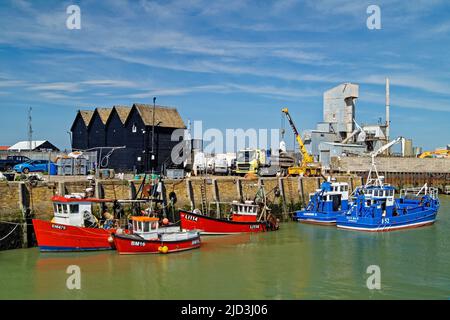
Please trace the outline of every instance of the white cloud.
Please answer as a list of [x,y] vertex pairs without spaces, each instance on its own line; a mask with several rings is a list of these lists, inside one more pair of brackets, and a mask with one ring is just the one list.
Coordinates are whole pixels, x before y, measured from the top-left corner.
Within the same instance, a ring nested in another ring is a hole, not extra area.
[[128,88],[132,88],[139,87],[139,85],[133,81],[121,80],[101,79],[97,79],[99,80],[90,80],[82,81],[81,84],[88,85],[88,86],[105,87],[111,87]]
[[55,83],[50,83],[34,84],[29,86],[28,88],[29,90],[38,91],[54,91],[73,92],[78,92],[82,91],[79,85],[80,84],[75,83],[61,82],[53,82]]

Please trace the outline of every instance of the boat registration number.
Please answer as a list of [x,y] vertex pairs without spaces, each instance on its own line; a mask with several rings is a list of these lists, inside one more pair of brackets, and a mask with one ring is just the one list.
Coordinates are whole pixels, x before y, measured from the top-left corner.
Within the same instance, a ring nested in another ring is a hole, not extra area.
[[132,241],[131,244],[131,246],[137,246],[141,247],[145,246],[145,243],[140,241]]
[[250,225],[250,229],[253,229],[251,230],[255,229],[259,229],[260,225]]
[[198,218],[190,215],[185,215],[185,218],[188,220],[194,221],[198,221]]
[[66,227],[62,225],[52,224],[52,228],[60,230],[66,230]]

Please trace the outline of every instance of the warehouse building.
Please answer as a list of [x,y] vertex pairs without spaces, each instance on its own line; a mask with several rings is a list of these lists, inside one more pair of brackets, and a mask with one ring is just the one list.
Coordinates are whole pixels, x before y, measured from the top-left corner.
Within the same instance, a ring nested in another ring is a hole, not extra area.
[[[185,125],[181,117],[175,108],[134,103],[132,107],[122,106],[115,106],[111,108],[97,108],[93,110],[79,110],[71,127],[72,137],[72,150],[97,150],[99,162],[99,167],[114,169],[121,172],[129,172],[133,171],[142,172],[154,169],[159,172],[163,165],[171,165],[171,150],[179,141],[171,141],[172,132],[177,129],[185,129]],[[152,130],[154,126],[154,141],[152,137]],[[152,157],[152,139],[153,141],[153,151],[154,157]]]
[[34,140],[32,141],[20,141],[15,144],[7,149],[9,151],[21,152],[24,151],[36,151],[41,152],[56,151],[60,151],[57,147],[47,140],[40,140],[36,141]]

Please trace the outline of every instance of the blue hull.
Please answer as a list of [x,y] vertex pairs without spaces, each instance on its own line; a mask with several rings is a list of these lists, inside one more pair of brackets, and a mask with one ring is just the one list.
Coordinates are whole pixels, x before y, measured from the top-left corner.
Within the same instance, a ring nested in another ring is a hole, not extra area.
[[40,246],[39,248],[41,252],[67,252],[92,251],[96,251],[111,250],[114,248],[110,247],[93,247],[89,248],[69,247],[64,247],[44,246]]
[[437,210],[433,209],[425,210],[418,213],[413,213],[400,216],[385,218],[357,217],[349,215],[342,215],[337,217],[336,221],[337,227],[347,229],[363,231],[370,231],[375,232],[390,231],[402,229],[419,227],[431,224],[435,222],[437,213]]
[[297,211],[294,216],[294,220],[305,223],[319,224],[332,225],[336,224],[336,218],[337,216],[342,214],[343,212],[342,211],[336,212],[331,212],[323,213],[325,212],[304,211]]

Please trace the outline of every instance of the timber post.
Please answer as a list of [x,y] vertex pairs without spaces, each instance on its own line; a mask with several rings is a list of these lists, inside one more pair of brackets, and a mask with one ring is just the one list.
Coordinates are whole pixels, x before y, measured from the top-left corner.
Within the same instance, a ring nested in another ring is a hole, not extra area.
[[[100,181],[96,180],[95,183],[95,197],[99,199],[104,199],[105,194],[104,190],[103,185]],[[103,203],[100,204],[101,210],[100,216],[106,209],[106,204],[104,203]]]
[[220,218],[221,214],[220,207],[220,195],[217,179],[213,179],[212,181],[213,185],[213,192],[214,200],[216,203],[216,218]]
[[300,176],[298,178],[298,190],[301,197],[302,205],[302,207],[305,207],[306,205],[305,201],[304,190],[303,178],[304,177]]
[[285,191],[283,178],[278,178],[278,182],[280,193],[281,198],[282,202],[282,215],[283,221],[288,221],[288,212],[286,204],[286,196]]
[[192,212],[195,208],[195,201],[193,189],[192,182],[190,179],[186,179],[186,189],[188,198],[190,202]]
[[66,189],[65,182],[61,181],[59,182],[58,183],[58,188],[57,186],[58,190],[57,188],[58,195],[62,196],[66,195]]
[[25,183],[21,182],[19,185],[19,206],[21,210],[22,214],[23,223],[22,224],[22,248],[28,248],[28,224],[31,212],[30,203],[30,195]]
[[238,178],[236,183],[238,199],[239,199],[239,202],[243,202],[243,195],[242,184],[242,180]]

